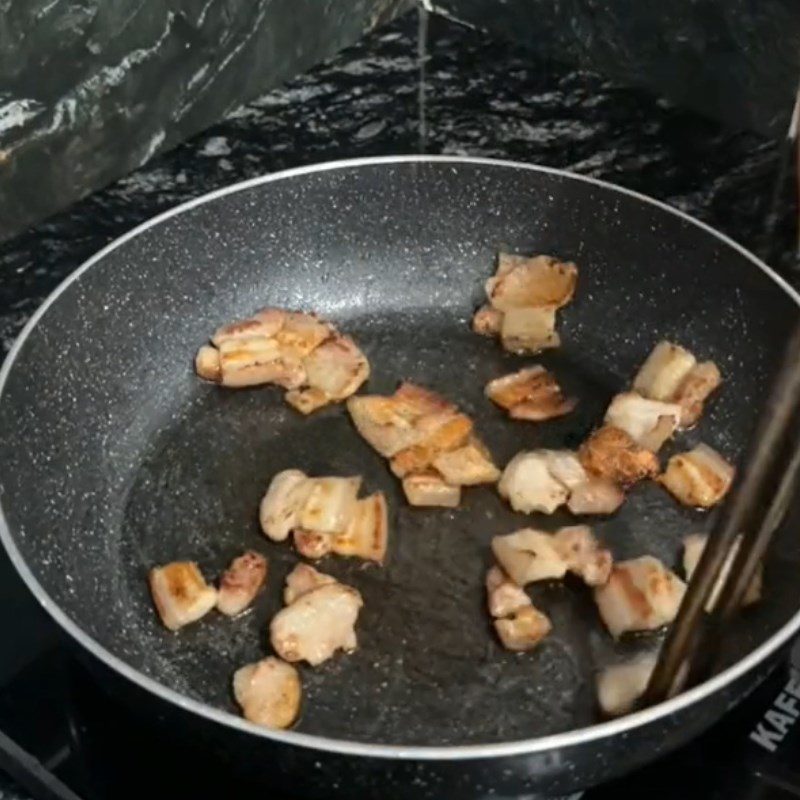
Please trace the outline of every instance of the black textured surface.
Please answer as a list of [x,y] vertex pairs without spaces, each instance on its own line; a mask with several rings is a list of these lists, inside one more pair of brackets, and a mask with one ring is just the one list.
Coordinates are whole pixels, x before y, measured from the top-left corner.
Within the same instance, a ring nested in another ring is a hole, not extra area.
[[[337,320],[363,344],[373,363],[372,390],[387,390],[404,376],[449,394],[474,416],[501,465],[521,447],[576,445],[660,337],[676,338],[721,365],[726,389],[700,427],[675,446],[703,439],[734,460],[744,441],[775,352],[797,315],[795,301],[745,257],[687,221],[617,192],[559,176],[498,166],[424,162],[334,169],[263,184],[193,208],[127,241],[78,278],[46,312],[14,363],[0,403],[2,509],[30,566],[49,594],[79,626],[127,663],[183,694],[229,709],[229,677],[237,666],[264,653],[266,621],[278,602],[281,575],[295,559],[286,546],[270,545],[258,534],[254,518],[259,497],[275,471],[292,465],[317,473],[364,474],[369,487],[388,491],[393,531],[388,566],[382,570],[330,559],[324,566],[364,592],[365,604],[357,653],[303,674],[308,696],[298,730],[352,740],[406,744],[474,744],[534,737],[588,725],[594,717],[592,673],[629,647],[614,648],[580,587],[535,587],[535,599],[553,619],[555,632],[536,653],[518,658],[500,652],[487,629],[481,589],[489,538],[526,524],[486,488],[470,491],[463,508],[450,512],[406,509],[385,466],[353,432],[341,407],[307,420],[292,413],[270,389],[230,393],[196,381],[191,354],[217,324],[265,304],[309,307]],[[560,325],[566,346],[546,360],[580,396],[582,411],[550,426],[511,425],[481,398],[484,382],[512,366],[491,343],[469,333],[468,319],[498,248],[554,253],[580,263],[579,298],[564,311]],[[164,632],[154,617],[145,582],[147,568],[167,560],[196,557],[210,576],[220,571],[233,553],[256,545],[280,564],[256,612],[236,622],[214,617],[176,636]],[[595,527],[619,559],[651,552],[672,565],[678,561],[681,536],[708,523],[702,516],[678,509],[665,493],[651,484],[635,490],[620,513]],[[798,608],[793,576],[800,560],[797,543],[785,536],[773,555],[766,601],[744,620],[732,655],[742,656],[785,623]],[[532,522],[551,528],[567,518],[536,516]]]
[[540,55],[595,69],[626,84],[642,86],[737,129],[754,129],[773,136],[782,136],[788,127],[800,68],[797,43],[800,38],[800,9],[793,0],[674,0],[666,5],[636,0],[510,0],[498,3],[481,0],[435,0],[434,7],[461,19],[517,40]]
[[95,0],[14,0],[3,5],[0,35],[0,241],[138,167],[159,153],[214,123],[240,103],[332,55],[408,3],[391,0],[258,0],[254,2],[237,0],[140,0],[134,3],[108,3]]

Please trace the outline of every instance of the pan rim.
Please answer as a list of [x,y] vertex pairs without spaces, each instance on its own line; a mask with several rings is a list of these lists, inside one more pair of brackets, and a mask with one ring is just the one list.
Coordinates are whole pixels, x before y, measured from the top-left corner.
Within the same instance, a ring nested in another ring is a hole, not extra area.
[[[762,663],[800,630],[800,609],[770,637],[742,659],[700,685],[665,702],[618,719],[547,736],[499,743],[444,746],[375,744],[297,732],[266,729],[235,715],[184,695],[146,675],[109,651],[74,622],[46,592],[33,573],[18,547],[8,525],[0,497],[0,539],[12,563],[28,589],[56,624],[82,647],[107,666],[142,689],[184,710],[220,724],[284,744],[338,754],[397,760],[450,761],[536,754],[550,750],[574,747],[626,732],[669,716],[722,689]],[[308,174],[387,164],[423,163],[466,164],[540,172],[590,184],[628,196],[659,208],[703,230],[746,258],[772,280],[800,307],[800,294],[769,266],[734,240],[705,223],[662,201],[606,181],[556,168],[507,160],[468,156],[426,155],[397,155],[346,159],[297,167],[244,180],[191,199],[145,221],[111,242],[80,265],[49,294],[21,331],[0,368],[0,402],[12,368],[28,337],[50,307],[89,268],[129,240],[172,217],[219,198],[260,185]]]

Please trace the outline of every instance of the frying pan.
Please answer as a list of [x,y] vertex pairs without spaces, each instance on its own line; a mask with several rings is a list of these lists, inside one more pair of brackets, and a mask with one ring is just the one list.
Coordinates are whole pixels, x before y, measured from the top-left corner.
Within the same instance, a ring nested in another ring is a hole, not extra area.
[[[726,646],[723,670],[706,683],[665,704],[610,723],[598,719],[592,678],[597,670],[657,645],[657,635],[614,642],[602,628],[588,590],[578,584],[534,585],[530,595],[552,619],[554,631],[534,653],[505,653],[490,633],[482,587],[491,537],[528,525],[551,529],[570,522],[568,514],[528,517],[513,513],[491,487],[468,489],[458,510],[409,508],[383,460],[358,437],[340,405],[301,419],[272,387],[233,391],[200,382],[192,371],[192,356],[216,326],[269,305],[315,310],[355,337],[373,365],[368,391],[390,393],[401,379],[411,379],[453,398],[470,415],[501,466],[522,448],[577,446],[658,339],[675,339],[721,367],[726,383],[698,426],[664,450],[664,455],[704,440],[733,461],[739,456],[783,342],[797,316],[798,295],[766,266],[727,238],[663,204],[604,183],[549,169],[483,159],[411,157],[357,160],[295,170],[231,186],[170,211],[127,234],[91,259],[57,289],[22,332],[0,374],[0,492],[2,541],[29,589],[82,650],[97,673],[138,709],[192,729],[224,758],[230,776],[257,774],[267,762],[269,786],[290,785],[293,796],[470,797],[568,792],[609,778],[677,746],[709,725],[761,679],[800,624],[800,541],[787,523],[769,557],[764,601],[744,614]],[[229,691],[232,671],[268,652],[267,623],[279,606],[283,575],[298,561],[290,546],[270,543],[258,531],[256,507],[273,473],[292,466],[313,474],[364,475],[366,490],[387,492],[392,540],[384,568],[331,557],[321,567],[364,594],[357,652],[302,671],[305,696],[302,718],[291,732],[261,730],[238,717]],[[580,265],[578,296],[559,316],[562,347],[534,359],[511,356],[469,330],[469,319],[499,251],[557,254]],[[156,620],[146,586],[147,569],[173,559],[196,559],[210,577],[246,547],[270,557],[270,582],[251,613],[233,621],[214,614],[175,635]],[[682,535],[709,527],[710,516],[679,507],[654,483],[637,486],[616,516],[591,522],[618,559],[650,553],[677,568]],[[486,381],[534,361],[545,364],[580,401],[576,412],[542,425],[510,421],[482,397]]]

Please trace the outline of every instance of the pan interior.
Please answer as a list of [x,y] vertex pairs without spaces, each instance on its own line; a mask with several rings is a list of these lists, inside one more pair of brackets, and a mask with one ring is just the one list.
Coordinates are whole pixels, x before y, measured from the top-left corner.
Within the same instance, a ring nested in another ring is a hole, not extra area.
[[[695,225],[637,198],[560,175],[488,164],[432,162],[366,164],[293,176],[216,198],[152,226],[111,251],[76,279],[49,308],[21,348],[0,397],[0,501],[15,543],[46,593],[98,643],[142,672],[187,696],[233,712],[229,677],[238,666],[268,653],[267,623],[280,604],[282,578],[298,559],[289,545],[269,543],[258,531],[256,506],[272,474],[292,466],[313,474],[363,474],[366,491],[384,490],[390,503],[391,544],[384,568],[330,558],[319,567],[358,588],[364,596],[357,652],[302,672],[306,699],[298,730],[335,738],[403,745],[477,744],[536,737],[596,722],[593,676],[598,668],[655,645],[653,636],[614,643],[600,625],[589,591],[577,583],[532,586],[533,602],[550,616],[555,630],[534,653],[515,655],[500,650],[484,610],[483,581],[491,536],[529,525],[549,529],[574,521],[567,515],[514,515],[491,488],[467,489],[459,510],[409,509],[384,461],[356,435],[341,405],[301,419],[272,387],[230,392],[198,382],[192,372],[192,354],[217,325],[269,304],[315,309],[355,336],[373,364],[369,390],[390,392],[400,379],[416,380],[453,398],[470,414],[501,465],[523,447],[577,447],[656,341],[673,338],[721,367],[726,384],[699,425],[662,451],[665,456],[703,440],[733,460],[739,455],[778,353],[797,313],[793,298],[745,256]],[[494,342],[472,335],[468,323],[498,249],[554,253],[579,262],[577,299],[559,315],[564,347],[531,360],[505,355]],[[269,584],[251,613],[233,621],[214,614],[176,635],[158,625],[145,587],[148,568],[173,559],[195,559],[209,578],[246,547],[270,556]],[[677,568],[683,534],[709,528],[710,516],[679,508],[657,485],[637,486],[617,516],[590,521],[618,559],[651,553]],[[482,396],[486,380],[533,362],[544,363],[581,402],[573,415],[543,424],[511,423]],[[797,611],[798,544],[782,534],[769,560],[765,602],[745,614],[725,657],[730,664],[776,631]]]

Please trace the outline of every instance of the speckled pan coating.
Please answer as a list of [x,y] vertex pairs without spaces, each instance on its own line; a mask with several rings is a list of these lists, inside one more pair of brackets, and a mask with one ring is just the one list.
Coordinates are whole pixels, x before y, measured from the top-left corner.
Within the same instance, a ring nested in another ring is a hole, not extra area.
[[[275,388],[227,391],[195,379],[192,354],[216,326],[268,304],[317,310],[354,336],[372,361],[369,391],[391,391],[400,378],[416,380],[453,398],[470,414],[501,465],[521,448],[577,445],[659,338],[674,338],[720,366],[726,383],[697,428],[678,439],[675,448],[706,441],[732,460],[739,455],[782,342],[797,316],[796,298],[751,258],[687,219],[610,187],[560,174],[499,163],[449,159],[362,162],[289,174],[196,203],[112,248],[61,291],[13,353],[0,397],[0,499],[14,556],[70,620],[106,650],[139,672],[190,699],[233,713],[228,680],[236,667],[267,652],[266,622],[278,607],[282,577],[297,560],[289,546],[269,543],[257,530],[257,503],[273,473],[294,466],[313,474],[363,474],[366,490],[387,492],[392,530],[388,564],[382,569],[335,558],[321,566],[364,594],[357,653],[302,672],[307,700],[297,731],[327,739],[288,738],[315,747],[361,751],[345,742],[432,747],[519,742],[511,750],[540,749],[528,740],[595,724],[592,674],[610,662],[653,643],[652,638],[615,645],[601,628],[588,592],[578,584],[534,587],[534,602],[553,619],[554,632],[534,654],[508,655],[495,642],[484,610],[483,581],[490,537],[529,524],[551,529],[570,521],[568,515],[529,518],[512,513],[491,488],[468,489],[457,511],[408,509],[385,463],[355,434],[341,405],[304,418],[288,408]],[[553,253],[580,264],[578,296],[558,317],[564,346],[539,358],[581,400],[577,412],[548,424],[512,423],[482,396],[486,381],[532,361],[503,354],[495,342],[470,334],[469,319],[498,250]],[[196,558],[210,579],[244,548],[255,548],[271,558],[269,586],[252,613],[234,621],[215,615],[174,636],[159,626],[144,579],[150,566],[178,558]],[[679,564],[681,535],[709,526],[709,517],[680,509],[655,484],[637,487],[619,514],[595,526],[619,559],[651,552],[671,565]],[[781,534],[768,566],[766,600],[746,615],[726,657],[730,665],[785,627],[797,610],[798,538]],[[422,756],[467,758],[469,750],[438,750]],[[401,755],[379,747],[372,755]]]

